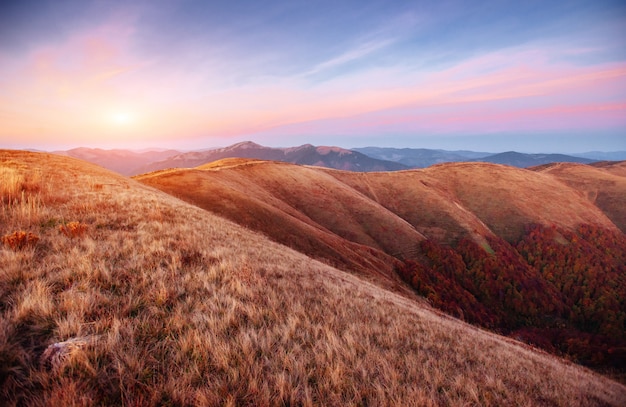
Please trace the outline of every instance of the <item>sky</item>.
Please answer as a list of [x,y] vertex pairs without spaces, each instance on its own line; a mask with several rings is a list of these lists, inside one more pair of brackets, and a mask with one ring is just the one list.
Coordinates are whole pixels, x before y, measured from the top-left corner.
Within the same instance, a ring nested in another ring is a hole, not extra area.
[[219,1],[7,0],[0,2],[0,148],[65,149],[77,147],[199,149],[230,145],[247,139],[267,146],[334,145],[347,148],[371,146],[538,152],[626,151],[626,1],[587,1],[350,1]]

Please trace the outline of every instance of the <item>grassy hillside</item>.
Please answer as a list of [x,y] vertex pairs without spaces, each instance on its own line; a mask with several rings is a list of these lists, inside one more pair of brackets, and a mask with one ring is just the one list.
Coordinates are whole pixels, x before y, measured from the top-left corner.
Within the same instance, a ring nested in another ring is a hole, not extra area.
[[[383,252],[399,258],[412,258],[415,254],[415,244],[426,237],[442,243],[452,244],[467,236],[484,246],[487,237],[497,236],[511,242],[521,239],[530,224],[552,225],[571,230],[582,224],[598,225],[608,230],[618,231],[612,221],[596,206],[554,177],[506,166],[481,163],[444,164],[420,170],[368,173],[356,173],[257,160],[233,159],[220,161],[193,169],[168,170],[142,175],[136,179],[264,233],[279,242],[290,245],[312,256],[336,261],[342,254],[331,255],[310,240],[313,235],[317,241],[323,238],[302,225],[311,226],[322,232],[343,238],[342,242],[333,241],[334,246],[355,243],[377,250],[358,254],[364,258]],[[619,185],[606,193],[618,201],[626,187]],[[347,259],[343,264],[353,266]]]
[[531,171],[501,165],[482,163],[449,163],[434,166],[421,170],[402,171],[393,173],[379,173],[357,174],[347,172],[333,171],[329,173],[402,217],[425,235],[440,242],[453,243],[463,237],[470,236],[480,242],[482,237],[496,235],[508,241],[515,241],[523,236],[526,225],[534,224],[556,225],[570,230],[581,224],[597,224],[609,230],[616,230],[615,226],[601,210],[553,177],[541,175]]
[[613,174],[621,176],[626,178],[626,161],[602,161],[591,164],[591,166],[602,169]]
[[622,227],[626,204],[626,178],[590,166],[575,164],[554,164],[543,170],[531,171],[498,165],[462,163],[437,165],[424,170],[393,173],[355,174],[335,171],[331,173],[405,219],[431,239],[427,242],[421,242],[416,252],[423,255],[399,270],[406,281],[438,307],[473,322],[522,338],[552,352],[569,355],[573,360],[600,368],[616,369],[622,377],[626,371],[626,276],[623,271],[626,260],[626,237],[615,225]]
[[158,172],[136,177],[141,182],[155,187],[248,227],[262,232],[274,240],[294,248],[314,258],[323,259],[330,264],[365,275],[374,274],[393,280],[392,268],[397,261],[387,253],[397,253],[406,249],[407,244],[425,239],[411,225],[380,205],[363,196],[331,176],[317,169],[277,162],[236,159],[228,159],[194,169],[181,169]]
[[209,213],[130,180],[73,159],[42,154],[2,151],[0,155],[0,235],[5,237],[0,250],[0,396],[7,405],[279,405],[283,404],[318,405],[623,405],[626,397],[624,386],[572,364],[434,312],[420,301],[399,295],[318,262]]
[[569,186],[583,193],[589,201],[596,205],[626,234],[626,162],[603,162],[593,166],[561,163],[534,168],[538,172],[549,174]]
[[[217,162],[193,169],[178,169],[143,175],[137,179],[208,210],[260,231],[276,241],[290,246],[310,256],[370,278],[382,286],[402,291],[403,286],[394,281],[394,272],[434,306],[473,323],[523,339],[550,351],[602,370],[611,369],[622,374],[626,372],[626,296],[623,266],[626,262],[626,238],[604,212],[585,196],[550,174],[485,163],[443,164],[423,170],[371,173],[357,173],[263,161],[238,159]],[[599,185],[600,194],[618,202],[626,195],[626,185],[615,184],[604,189]],[[604,172],[588,166],[590,172]],[[605,177],[620,178],[607,173]]]

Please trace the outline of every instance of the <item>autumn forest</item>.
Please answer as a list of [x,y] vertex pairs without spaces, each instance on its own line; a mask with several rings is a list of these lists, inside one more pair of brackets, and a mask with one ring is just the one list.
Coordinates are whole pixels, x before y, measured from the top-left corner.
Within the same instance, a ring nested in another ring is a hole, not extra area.
[[418,243],[422,261],[407,261],[397,271],[419,294],[426,296],[433,305],[467,321],[504,333],[552,352],[567,356],[577,362],[598,368],[613,368],[623,370],[626,365],[626,279],[623,266],[626,262],[626,239],[622,233],[612,232],[588,225],[580,226],[576,232],[538,225],[527,226],[524,237],[516,242],[508,242],[500,238],[490,238],[488,245],[482,247],[467,238],[452,246],[445,246],[428,240]]

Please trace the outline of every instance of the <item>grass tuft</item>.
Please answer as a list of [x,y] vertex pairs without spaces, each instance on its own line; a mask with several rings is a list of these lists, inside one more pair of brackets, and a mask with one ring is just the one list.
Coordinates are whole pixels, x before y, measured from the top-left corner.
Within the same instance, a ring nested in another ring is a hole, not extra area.
[[87,225],[76,221],[72,221],[64,225],[59,225],[59,231],[68,238],[72,238],[83,237],[88,229]]

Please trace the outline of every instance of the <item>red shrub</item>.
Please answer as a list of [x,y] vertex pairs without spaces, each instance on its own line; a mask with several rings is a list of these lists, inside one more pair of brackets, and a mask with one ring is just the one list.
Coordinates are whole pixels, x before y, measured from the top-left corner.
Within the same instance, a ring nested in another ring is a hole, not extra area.
[[9,247],[10,249],[15,250],[20,250],[26,247],[31,247],[35,245],[39,239],[39,237],[31,232],[20,231],[16,231],[10,234],[9,234],[2,237],[2,243]]

